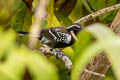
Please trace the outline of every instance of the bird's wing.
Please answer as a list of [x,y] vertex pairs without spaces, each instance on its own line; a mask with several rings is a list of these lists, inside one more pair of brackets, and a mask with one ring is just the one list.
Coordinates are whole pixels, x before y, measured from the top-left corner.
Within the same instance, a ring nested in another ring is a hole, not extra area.
[[72,39],[72,37],[67,30],[63,27],[59,27],[57,28],[51,28],[49,31],[49,33],[53,36],[55,41],[59,43],[62,43],[69,44]]

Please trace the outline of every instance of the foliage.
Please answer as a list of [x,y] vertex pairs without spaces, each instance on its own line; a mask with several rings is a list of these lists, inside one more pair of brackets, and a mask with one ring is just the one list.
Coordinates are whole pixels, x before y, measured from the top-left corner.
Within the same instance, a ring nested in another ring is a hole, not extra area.
[[[16,43],[15,40],[16,36],[14,32],[11,30],[3,31],[1,28],[0,33],[1,33],[0,36],[1,38],[0,39],[1,43],[0,44],[2,47],[0,49],[0,57],[1,55],[0,60],[1,60],[0,67],[0,79],[3,80],[19,80],[23,79],[23,75],[25,74],[25,70],[28,69],[30,73],[31,76],[33,76],[33,79],[36,80],[48,80],[53,79],[51,80],[56,80],[58,79],[57,70],[55,66],[50,62],[42,55],[37,51],[30,51],[24,46],[19,47],[14,43]],[[39,76],[40,75],[42,76]],[[46,77],[47,76],[49,77]]]
[[[91,25],[86,28],[81,32],[77,35],[79,40],[72,46],[64,49],[62,50],[70,57],[73,62],[74,66],[72,72],[66,69],[63,63],[55,58],[56,57],[52,57],[51,56],[49,60],[38,51],[36,50],[30,51],[26,46],[27,43],[28,45],[28,39],[25,35],[25,37],[21,37],[17,35],[16,31],[29,31],[32,21],[34,20],[29,8],[24,1],[26,0],[0,0],[0,52],[0,80],[23,80],[24,76],[28,70],[31,79],[34,80],[58,80],[60,77],[60,80],[79,80],[80,74],[85,66],[94,56],[98,54],[102,51],[104,50],[106,53],[112,64],[112,67],[107,74],[107,77],[104,78],[104,80],[115,80],[116,77],[119,80],[120,80],[119,70],[120,64],[118,61],[120,60],[120,53],[119,55],[120,49],[120,38],[113,33],[107,26],[101,24],[97,24]],[[103,8],[119,3],[119,0],[69,0],[71,1],[65,0],[64,4],[61,3],[57,4],[57,0],[50,0],[47,10],[48,11],[48,15],[47,20],[43,21],[42,28],[60,26],[67,26],[71,24],[75,21],[86,15],[96,11]],[[116,11],[112,11],[96,18],[84,24],[85,26],[89,24],[91,24],[95,22],[101,22],[107,24],[108,24],[113,21],[115,14],[116,16]],[[37,4],[38,0],[34,0],[33,5],[33,11]],[[31,5],[32,7],[32,4],[28,4]],[[93,39],[95,38],[96,40]]]

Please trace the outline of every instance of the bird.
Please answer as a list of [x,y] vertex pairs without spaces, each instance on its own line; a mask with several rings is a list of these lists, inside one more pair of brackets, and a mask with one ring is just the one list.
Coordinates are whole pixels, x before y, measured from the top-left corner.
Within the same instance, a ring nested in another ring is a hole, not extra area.
[[[71,46],[75,41],[75,40],[70,32],[71,31],[73,31],[76,36],[77,34],[77,33],[81,31],[83,28],[80,24],[76,23],[71,24],[70,26],[64,27],[56,27],[46,28],[42,29],[40,34],[41,35],[37,36],[40,42],[40,43],[45,44],[52,48],[63,48],[69,46]],[[30,36],[28,33],[30,32],[26,32],[18,31],[19,35],[26,35]]]
[[[41,29],[40,34],[41,35],[30,35],[29,32],[18,31],[19,35],[23,36],[26,35],[31,36],[35,36],[39,39],[40,43],[44,44],[50,47],[50,49],[49,49],[51,54],[52,54],[58,59],[59,59],[64,62],[65,65],[67,69],[71,70],[73,65],[72,64],[71,60],[70,60],[69,56],[68,56],[62,51],[56,48],[64,48],[72,45],[73,43],[74,45],[75,39],[72,35],[71,31],[73,31],[73,32],[76,36],[78,32],[79,33],[83,28],[80,24],[76,23],[74,23],[69,26],[65,27],[54,27]],[[42,53],[46,53],[45,52],[42,48],[41,51]]]

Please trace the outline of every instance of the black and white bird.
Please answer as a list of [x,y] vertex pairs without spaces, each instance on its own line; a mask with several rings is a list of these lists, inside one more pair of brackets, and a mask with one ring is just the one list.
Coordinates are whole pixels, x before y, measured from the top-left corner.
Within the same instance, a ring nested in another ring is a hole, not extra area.
[[[40,43],[45,44],[52,48],[62,48],[72,45],[75,41],[71,33],[69,32],[72,31],[76,34],[75,35],[82,30],[82,26],[79,24],[75,23],[67,27],[57,27],[42,29],[40,35],[39,37],[38,35],[38,37],[40,41]],[[28,32],[21,32],[20,30],[19,35],[28,35]]]

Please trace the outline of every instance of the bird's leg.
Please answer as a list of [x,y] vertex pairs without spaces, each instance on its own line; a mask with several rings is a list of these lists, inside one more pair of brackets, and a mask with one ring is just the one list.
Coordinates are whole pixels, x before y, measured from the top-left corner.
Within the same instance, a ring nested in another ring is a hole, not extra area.
[[64,52],[57,49],[55,49],[51,48],[50,50],[53,55],[57,57],[55,58],[57,58],[64,62],[65,66],[70,70],[71,70],[73,66],[71,61],[67,55],[66,56]]

